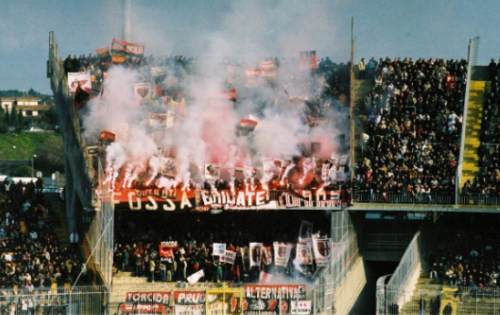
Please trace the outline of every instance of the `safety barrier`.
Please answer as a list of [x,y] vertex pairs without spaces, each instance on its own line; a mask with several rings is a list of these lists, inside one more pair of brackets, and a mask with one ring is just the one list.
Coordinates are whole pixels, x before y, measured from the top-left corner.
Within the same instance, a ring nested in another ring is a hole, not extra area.
[[415,288],[422,269],[422,265],[423,241],[421,236],[421,232],[417,232],[408,246],[396,269],[385,286],[377,286],[377,314],[389,314],[391,308],[399,308],[411,299],[413,292]]
[[108,295],[107,289],[102,286],[97,287],[85,286],[83,287],[76,287],[72,290],[63,288],[56,289],[46,288],[38,288],[31,292],[4,289],[0,291],[0,314],[59,314],[63,315],[96,314],[106,314]]
[[[497,289],[478,289],[443,287],[437,287],[434,289],[422,289],[415,292],[411,301],[403,305],[399,305],[393,304],[388,306],[384,314],[388,315],[409,314],[413,314],[417,315],[424,314],[468,314],[472,315],[491,314],[500,314],[500,291]],[[387,294],[397,296],[398,292],[388,291]]]
[[320,289],[315,285],[294,283],[277,284],[248,284],[241,286],[230,286],[223,284],[218,287],[213,287],[204,289],[196,288],[188,288],[170,290],[164,289],[156,291],[132,291],[124,292],[123,301],[110,306],[109,313],[121,315],[128,314],[140,314],[144,313],[155,314],[202,315],[207,314],[217,315],[234,314],[294,314],[298,315],[321,314],[327,314],[325,300],[321,301],[317,298],[320,294],[315,291]]
[[[90,252],[89,254],[92,258],[97,270],[100,274],[104,284],[109,287],[111,286],[112,278],[114,239],[114,205],[112,201],[109,185],[103,184],[100,189],[99,203],[88,231],[85,237],[88,243]],[[98,165],[98,178],[100,183],[103,183],[104,179],[104,170],[99,160]]]
[[[394,193],[374,193],[364,190],[353,190],[353,199],[354,203],[358,202],[363,203],[367,202],[374,203],[388,203],[395,204],[399,203],[404,204],[436,204],[451,205],[455,204],[455,195],[453,191],[448,194],[440,193],[427,193],[429,194],[416,193],[415,195],[407,193],[396,194]],[[486,206],[491,205],[500,205],[500,197],[495,195],[490,195],[475,193],[474,194],[470,193],[464,194],[463,193],[459,195],[458,202],[459,205],[469,206],[484,205]]]

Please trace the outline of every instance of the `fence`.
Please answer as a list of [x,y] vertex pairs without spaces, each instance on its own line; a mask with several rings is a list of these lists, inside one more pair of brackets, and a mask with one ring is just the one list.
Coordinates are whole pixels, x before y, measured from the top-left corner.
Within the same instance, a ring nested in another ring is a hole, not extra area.
[[373,193],[368,191],[364,191],[354,190],[353,195],[353,200],[356,202],[365,202],[388,203],[401,203],[424,204],[454,204],[455,200],[453,192],[446,194],[442,193],[417,194],[413,195],[408,193],[403,193],[399,194],[395,193]]
[[[389,305],[384,313],[378,314],[393,315],[403,314],[407,315],[436,314],[461,314],[480,315],[485,314],[500,315],[500,292],[498,289],[494,290],[462,289],[447,287],[436,287],[436,289],[426,289],[415,292],[411,301],[401,306],[394,305]],[[397,293],[389,291],[388,294],[395,294]]]
[[391,203],[416,204],[442,204],[451,205],[458,201],[458,204],[463,205],[472,205],[470,206],[479,205],[500,205],[500,197],[495,195],[478,194],[478,193],[459,194],[459,198],[455,200],[455,193],[451,192],[447,194],[443,193],[416,194],[402,193],[375,193],[364,190],[353,190],[353,201],[356,202]]
[[108,293],[105,287],[75,287],[72,291],[65,289],[53,289],[47,288],[37,289],[30,293],[26,292],[17,292],[14,290],[0,290],[0,314],[10,314],[14,315],[21,314],[58,314],[62,315],[95,314],[105,314],[107,306]]
[[[111,286],[112,276],[114,240],[114,205],[112,201],[109,185],[102,184],[100,190],[98,208],[94,215],[93,220],[86,235],[86,239],[90,249],[90,254],[93,258],[97,270],[100,274],[104,284],[109,287]],[[98,182],[103,184],[105,175],[101,162],[98,159]]]
[[[377,292],[377,311],[379,311],[379,307],[385,311],[377,314],[386,314],[391,308],[400,306],[408,302],[411,297],[422,269],[422,258],[421,254],[423,251],[423,241],[421,236],[421,232],[417,232],[408,246],[395,271],[390,278],[386,286],[379,287],[378,290],[384,289],[384,292]],[[382,301],[378,301],[379,297]]]

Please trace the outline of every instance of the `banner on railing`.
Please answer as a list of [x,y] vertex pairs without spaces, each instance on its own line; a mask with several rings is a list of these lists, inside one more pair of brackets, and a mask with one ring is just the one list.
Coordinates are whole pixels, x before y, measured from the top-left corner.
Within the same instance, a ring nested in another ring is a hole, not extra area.
[[140,56],[144,55],[144,46],[136,43],[132,43],[120,39],[114,38],[112,39],[111,52],[115,55],[120,55]]
[[127,292],[126,295],[125,303],[120,305],[120,310],[121,314],[172,314],[171,299],[171,292],[167,291],[156,291],[154,292]]
[[288,285],[248,285],[244,286],[244,302],[242,303],[245,314],[291,314],[291,302],[305,300],[306,296],[306,289],[305,285],[297,285],[292,284]]
[[312,304],[310,300],[304,300],[300,301],[291,301],[291,312],[289,312],[293,315],[307,315],[311,314],[312,306]]
[[209,190],[189,188],[131,188],[119,186],[113,193],[113,203],[127,205],[129,210],[160,210],[165,211],[188,210],[203,212],[209,211],[213,209],[236,210],[277,209],[312,209],[317,208],[340,209],[342,205],[341,190],[303,190],[299,192],[287,190],[217,190]]
[[174,315],[201,315],[205,314],[205,298],[206,296],[205,291],[174,291]]

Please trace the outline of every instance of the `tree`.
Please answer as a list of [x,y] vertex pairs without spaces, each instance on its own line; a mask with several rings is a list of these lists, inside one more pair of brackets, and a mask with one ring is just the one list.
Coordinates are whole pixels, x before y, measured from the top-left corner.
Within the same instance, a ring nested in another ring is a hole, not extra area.
[[6,112],[1,106],[0,109],[0,133],[4,133],[8,131],[8,112]]
[[29,120],[24,117],[21,110],[16,113],[12,113],[12,115],[16,116],[16,124],[15,128],[16,132],[21,132],[22,130],[27,129],[29,124]]

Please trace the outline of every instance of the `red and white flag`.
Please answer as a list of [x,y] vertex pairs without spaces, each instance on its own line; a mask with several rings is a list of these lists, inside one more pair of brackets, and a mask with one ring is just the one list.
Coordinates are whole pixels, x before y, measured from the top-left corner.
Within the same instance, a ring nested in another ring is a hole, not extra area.
[[320,235],[313,235],[312,240],[314,256],[315,261],[317,266],[323,266],[327,264],[329,259],[331,255],[331,240],[328,238],[322,238],[318,236]]
[[263,244],[261,243],[256,242],[252,242],[250,243],[249,244],[249,260],[250,268],[260,266],[262,259],[262,251],[261,251]]

